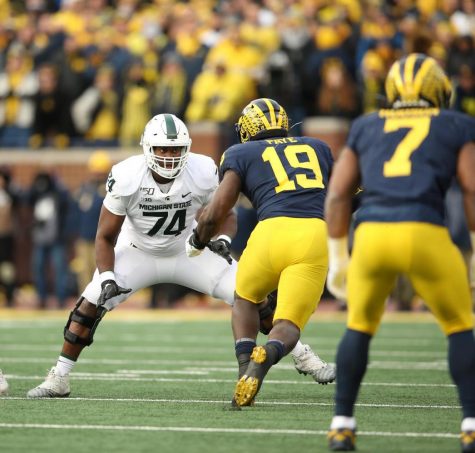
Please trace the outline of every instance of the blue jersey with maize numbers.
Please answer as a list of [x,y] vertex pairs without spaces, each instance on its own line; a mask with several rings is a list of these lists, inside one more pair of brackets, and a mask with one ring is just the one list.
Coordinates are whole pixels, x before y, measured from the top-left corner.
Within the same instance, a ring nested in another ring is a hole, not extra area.
[[309,137],[286,137],[282,138],[263,139],[235,145],[226,150],[222,158],[220,168],[221,177],[228,170],[234,171],[241,179],[241,190],[250,200],[257,212],[258,220],[276,217],[317,218],[323,219],[325,197],[331,168],[333,164],[333,160],[330,149],[327,144],[320,140]]
[[438,109],[402,109],[398,110],[382,110],[359,118],[353,122],[346,144],[358,155],[361,177],[361,205],[354,218],[357,224],[363,221],[390,222],[407,221],[426,222],[441,225],[445,223],[444,198],[452,179],[455,175],[459,150],[468,142],[475,140],[475,119],[458,112]]

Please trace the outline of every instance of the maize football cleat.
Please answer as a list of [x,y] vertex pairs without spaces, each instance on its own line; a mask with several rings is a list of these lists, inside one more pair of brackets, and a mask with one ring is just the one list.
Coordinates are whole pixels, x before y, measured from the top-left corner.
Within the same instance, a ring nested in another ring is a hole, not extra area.
[[322,360],[310,347],[309,345],[303,345],[304,351],[298,355],[292,352],[291,355],[296,369],[300,374],[311,375],[317,383],[325,385],[334,381],[336,377],[336,368]]
[[355,430],[347,428],[339,428],[330,430],[327,435],[329,449],[332,451],[355,451],[355,441],[356,437]]
[[6,396],[8,395],[9,385],[1,369],[0,372],[0,396]]
[[265,376],[272,365],[268,356],[269,355],[267,349],[270,346],[266,345],[266,346],[255,346],[251,355],[249,365],[244,375],[237,382],[233,398],[233,404],[237,404],[239,406],[250,406],[254,404],[254,399],[261,386]]
[[462,453],[475,453],[475,431],[462,431],[460,436],[461,442]]
[[28,391],[27,396],[29,398],[61,398],[68,397],[70,394],[69,375],[61,376],[57,374],[54,366],[49,372],[44,382],[38,386]]

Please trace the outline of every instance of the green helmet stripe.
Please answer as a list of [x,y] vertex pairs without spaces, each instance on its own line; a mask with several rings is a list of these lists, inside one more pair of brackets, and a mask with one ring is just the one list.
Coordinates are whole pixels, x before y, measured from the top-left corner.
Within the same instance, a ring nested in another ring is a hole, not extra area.
[[167,139],[177,139],[178,137],[177,129],[176,128],[172,115],[168,114],[165,114],[164,117],[165,117],[165,121],[166,129]]

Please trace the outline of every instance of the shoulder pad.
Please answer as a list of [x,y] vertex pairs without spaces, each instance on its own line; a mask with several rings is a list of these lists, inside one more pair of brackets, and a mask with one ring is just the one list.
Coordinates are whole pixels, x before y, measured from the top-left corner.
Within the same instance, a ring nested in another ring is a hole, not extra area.
[[142,155],[138,155],[132,156],[124,160],[113,166],[107,181],[107,191],[117,196],[128,196],[134,193],[138,190],[143,177],[147,170],[147,167],[143,153]]
[[186,170],[189,174],[193,182],[197,187],[199,189],[206,191],[214,189],[218,184],[218,169],[213,159],[204,155],[194,153],[190,153],[188,159]]

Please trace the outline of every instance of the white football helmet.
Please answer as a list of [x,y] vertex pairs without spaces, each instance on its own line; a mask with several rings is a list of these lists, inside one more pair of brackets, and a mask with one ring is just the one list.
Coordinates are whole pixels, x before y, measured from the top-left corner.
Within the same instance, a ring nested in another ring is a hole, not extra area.
[[[165,113],[154,116],[146,125],[140,143],[142,145],[148,167],[159,175],[165,178],[170,179],[178,177],[184,169],[187,161],[192,141],[186,126],[181,120],[174,115]],[[181,148],[180,157],[161,157],[156,155],[154,151],[154,147],[163,147],[161,148],[174,147]]]

